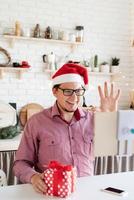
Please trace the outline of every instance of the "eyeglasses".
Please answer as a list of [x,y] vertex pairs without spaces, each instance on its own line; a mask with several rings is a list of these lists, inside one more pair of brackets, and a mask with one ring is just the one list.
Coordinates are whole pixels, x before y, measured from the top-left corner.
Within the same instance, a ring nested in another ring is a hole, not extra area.
[[65,89],[58,87],[58,89],[62,90],[65,97],[66,96],[72,96],[75,91],[76,96],[83,96],[85,92],[85,91],[84,87],[83,89],[75,89],[77,90],[69,89]]

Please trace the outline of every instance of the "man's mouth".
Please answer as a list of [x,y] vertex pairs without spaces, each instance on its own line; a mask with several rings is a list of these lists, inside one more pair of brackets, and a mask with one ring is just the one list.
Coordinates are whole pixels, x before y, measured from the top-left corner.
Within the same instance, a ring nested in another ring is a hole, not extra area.
[[76,102],[69,102],[67,101],[68,104],[72,105],[72,106],[76,104]]

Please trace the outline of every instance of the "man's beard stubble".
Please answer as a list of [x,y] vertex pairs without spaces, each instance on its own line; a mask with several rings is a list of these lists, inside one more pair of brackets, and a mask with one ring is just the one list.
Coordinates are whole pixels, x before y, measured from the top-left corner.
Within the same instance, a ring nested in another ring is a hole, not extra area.
[[[62,110],[68,113],[74,113],[76,111],[70,111],[63,107],[58,103],[57,104],[57,105],[59,109],[61,108]],[[59,107],[60,107],[60,108],[59,108]]]

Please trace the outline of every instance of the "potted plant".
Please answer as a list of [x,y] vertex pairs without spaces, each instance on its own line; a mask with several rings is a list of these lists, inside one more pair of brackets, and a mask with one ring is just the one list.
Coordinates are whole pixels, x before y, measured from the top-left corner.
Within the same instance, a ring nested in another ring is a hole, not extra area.
[[88,60],[83,60],[82,64],[86,67],[87,67],[89,72],[93,71],[92,70],[91,66],[90,65],[90,61]]
[[94,56],[94,60],[93,71],[95,72],[99,72],[98,61],[98,55],[96,55]]
[[109,73],[110,71],[110,67],[109,63],[104,61],[104,63],[103,61],[100,65],[100,71],[104,73]]
[[120,58],[118,58],[114,57],[113,59],[112,57],[111,64],[111,72],[114,73],[118,73],[119,71]]

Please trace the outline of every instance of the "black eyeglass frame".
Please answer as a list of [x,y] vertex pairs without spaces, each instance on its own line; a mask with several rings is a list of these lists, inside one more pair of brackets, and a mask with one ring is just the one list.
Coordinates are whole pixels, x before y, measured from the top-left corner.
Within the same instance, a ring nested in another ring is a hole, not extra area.
[[[76,96],[84,96],[86,89],[85,88],[79,89],[65,89],[58,87],[58,89],[60,89],[63,93],[64,96],[72,96],[75,91]],[[79,91],[83,91],[83,93],[79,94],[80,93],[76,93]],[[68,91],[72,92],[69,94],[65,93]]]

